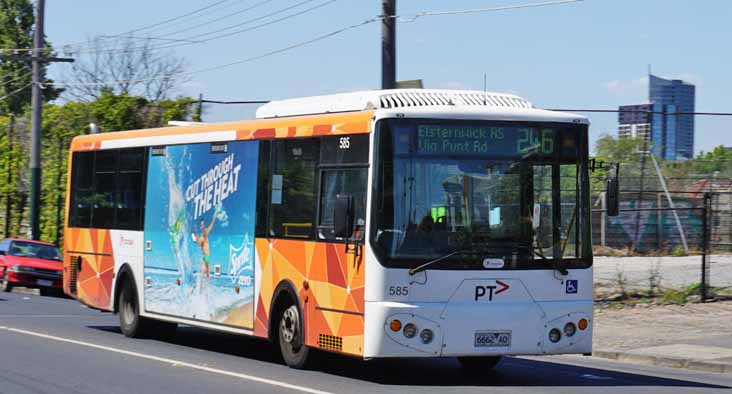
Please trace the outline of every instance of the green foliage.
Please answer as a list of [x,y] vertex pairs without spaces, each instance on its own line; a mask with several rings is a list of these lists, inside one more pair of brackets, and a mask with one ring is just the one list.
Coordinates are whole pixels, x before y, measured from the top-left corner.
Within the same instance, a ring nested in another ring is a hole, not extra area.
[[609,162],[618,162],[622,163],[637,162],[640,156],[638,152],[644,149],[642,139],[632,138],[618,138],[608,135],[604,135],[597,140],[596,145],[596,158]]
[[690,296],[695,295],[701,295],[701,283],[697,282],[690,285],[683,289],[678,290],[670,289],[666,290],[662,298],[662,301],[667,303],[684,304],[688,302]]
[[[33,47],[34,15],[31,0],[0,0],[0,48],[29,48]],[[0,65],[0,97],[11,95],[0,101],[0,114],[22,114],[31,101],[31,78],[28,63],[16,60],[1,60]],[[43,92],[45,101],[56,99],[62,90],[48,87]],[[41,70],[42,76],[46,76],[46,67],[44,64]],[[26,56],[27,52],[19,52],[17,56]],[[45,54],[52,54],[53,50],[48,50]],[[42,78],[46,82],[53,82],[48,79]],[[51,47],[50,43],[46,42],[46,46]],[[8,52],[3,55],[13,55]]]
[[686,304],[688,296],[684,290],[667,289],[663,294],[662,298],[662,302],[666,303],[681,304]]
[[[639,153],[645,149],[650,149],[650,146],[644,146],[642,139],[626,138],[619,139],[609,135],[604,135],[597,140],[595,147],[596,154],[594,159],[604,162],[605,166],[591,174],[590,184],[592,192],[597,193],[605,190],[606,181],[608,174],[608,163],[620,163],[620,183],[621,189],[638,189],[638,178],[641,173],[641,164],[642,155]],[[646,175],[648,172],[648,167],[652,164],[648,163],[646,167]]]
[[[62,238],[68,169],[68,149],[73,137],[89,133],[89,123],[96,123],[103,132],[148,128],[165,126],[169,120],[185,120],[189,118],[193,99],[183,98],[152,103],[143,98],[126,95],[115,95],[106,91],[97,100],[90,102],[69,102],[62,105],[48,104],[44,107],[42,123],[42,181],[40,223],[42,240],[54,242],[58,239],[61,244]],[[12,117],[0,115],[0,195],[2,203],[0,210],[3,214],[9,201],[13,224],[5,235],[21,235],[20,220],[26,218],[27,211],[21,209],[24,193],[19,186],[21,179],[26,179],[28,150],[27,141],[22,145],[18,142],[18,136],[28,134],[28,113],[14,119],[15,124],[13,138],[7,138]]]
[[672,250],[671,255],[674,257],[680,257],[687,256],[687,254],[683,247],[679,245]]

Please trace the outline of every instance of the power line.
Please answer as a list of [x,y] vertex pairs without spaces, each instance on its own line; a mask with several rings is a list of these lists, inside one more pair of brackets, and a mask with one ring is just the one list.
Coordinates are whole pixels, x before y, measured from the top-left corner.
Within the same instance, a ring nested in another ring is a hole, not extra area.
[[559,0],[557,1],[553,1],[510,6],[495,7],[489,8],[471,9],[451,11],[425,12],[420,12],[408,17],[396,15],[391,18],[397,18],[400,22],[407,23],[413,22],[420,17],[453,15],[459,15],[479,13],[501,11],[528,8],[532,8],[580,2],[584,0]]
[[[186,18],[192,15],[198,14],[217,6],[233,0],[220,0],[211,4],[168,19],[145,26],[139,27],[135,29],[129,30],[118,35],[125,35],[134,33],[139,31],[148,30],[179,20]],[[49,48],[0,48],[0,52],[30,52],[39,49],[41,50]],[[90,41],[80,41],[78,42],[61,45],[61,47],[71,47],[85,44]]]
[[268,100],[257,100],[235,101],[229,101],[209,100],[200,100],[198,101],[202,103],[221,104],[265,104],[271,102]]
[[27,72],[29,73],[22,74],[10,80],[0,82],[0,85],[7,85],[12,83],[16,81],[21,79],[26,78],[32,75],[32,73],[31,72]]
[[216,13],[227,13],[229,8],[236,5],[245,0],[236,0],[236,1],[225,4],[200,12],[194,17],[187,20],[185,18],[168,24],[149,29],[144,33],[147,35],[154,34],[158,34],[156,32],[161,30],[164,31],[170,28],[177,28],[180,26],[184,26],[195,22],[203,17],[205,17],[209,14]]
[[547,109],[551,111],[568,112],[604,113],[633,113],[652,114],[675,115],[694,115],[717,116],[732,116],[732,113],[724,112],[664,112],[654,111],[632,110],[619,110],[603,109]]
[[[87,83],[74,83],[56,82],[44,84],[48,86],[64,86],[68,87],[79,86],[101,86],[119,83],[136,82],[144,82],[161,79],[166,79],[206,72],[213,71],[232,66],[250,62],[302,47],[340,34],[350,30],[383,20],[384,16],[379,16],[365,20],[359,23],[341,28],[325,34],[281,48],[237,61],[192,71],[134,80],[128,80],[106,81]],[[500,11],[510,9],[545,6],[581,1],[583,0],[564,0],[566,1],[526,4],[507,7],[499,7],[490,9],[472,10],[467,10],[461,12],[477,12]],[[324,5],[337,0],[330,0],[325,3],[321,3],[320,6]],[[458,13],[458,11],[453,11],[449,13]],[[446,12],[441,12],[440,15],[446,14]],[[276,21],[271,21],[267,23],[273,23]]]
[[[223,16],[192,26],[186,26],[182,29],[171,32],[161,34],[157,36],[136,36],[123,34],[100,36],[102,38],[124,38],[144,40],[155,40],[193,43],[203,43],[203,41],[197,40],[185,39],[163,38],[168,36],[188,31],[194,30],[202,26],[209,25],[218,21],[242,14],[274,0],[265,0],[254,4],[244,9],[232,13],[228,13]],[[127,52],[146,49],[144,46],[131,48],[109,49],[98,49],[92,46],[73,48],[73,45],[66,45],[63,47],[72,47],[67,52],[82,53],[96,53],[105,51],[110,52]],[[155,47],[152,49],[159,49]]]
[[245,13],[262,5],[263,5],[271,2],[275,0],[263,0],[248,7],[244,9],[231,13],[225,15],[214,19],[203,22],[197,25],[187,27],[171,32],[165,33],[153,38],[165,37],[176,34],[197,29],[199,27],[204,26]]
[[258,55],[246,58],[241,60],[197,70],[148,78],[132,80],[125,80],[107,81],[84,83],[75,83],[55,82],[42,84],[45,86],[60,86],[64,87],[85,86],[101,86],[122,83],[135,83],[151,81],[161,79],[166,79],[213,71],[232,66],[250,62],[302,47],[337,35],[381,20],[380,18],[373,18],[353,25],[347,26],[331,32],[303,41]]
[[156,23],[131,30],[127,31],[126,34],[130,34],[141,31],[146,30],[169,23],[174,21],[179,20],[217,6],[224,3],[231,1],[232,0],[220,0],[208,5],[181,15],[164,20]]
[[20,88],[17,89],[9,93],[4,96],[0,97],[0,100],[3,100],[12,96],[22,91],[23,90],[28,88],[32,86],[32,83],[29,83]]
[[[475,9],[431,12],[422,12],[409,16],[396,15],[392,16],[378,16],[377,21],[388,17],[397,19],[401,22],[411,22],[422,17],[469,14],[501,11],[549,6],[580,2],[585,0],[562,0],[509,6]],[[286,17],[250,28],[205,39],[198,42],[185,43],[157,47],[153,49],[164,49],[204,42],[246,32],[294,17],[321,7],[337,0],[330,0],[322,4]],[[314,0],[307,0],[291,6],[257,18],[221,29],[185,38],[182,40],[197,41],[194,39],[224,31],[283,12]],[[130,33],[146,30],[184,18],[223,3],[230,0],[221,0],[210,5],[173,18],[150,25],[128,31],[119,36],[123,36]],[[98,50],[84,48],[69,52],[80,54],[96,53],[100,52],[119,53],[145,49],[145,47]],[[0,51],[30,51],[32,48],[0,48]],[[74,46],[72,44],[67,44],[60,47]],[[172,35],[174,33],[167,33],[162,36]]]
[[236,24],[215,30],[186,37],[179,40],[190,41],[182,43],[154,46],[151,48],[144,46],[140,46],[129,48],[93,49],[73,51],[73,53],[80,54],[105,53],[125,53],[148,49],[159,50],[204,43],[217,39],[223,38],[251,31],[290,19],[316,10],[339,0],[328,0],[305,9],[255,26],[205,38],[213,34],[219,33],[262,20],[267,18],[296,8],[316,0],[305,0],[295,4]]

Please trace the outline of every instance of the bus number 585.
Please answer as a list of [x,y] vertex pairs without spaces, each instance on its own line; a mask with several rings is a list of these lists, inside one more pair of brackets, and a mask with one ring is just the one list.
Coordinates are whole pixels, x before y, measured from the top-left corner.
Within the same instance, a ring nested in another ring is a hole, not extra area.
[[342,149],[349,149],[350,147],[350,137],[341,137],[340,139],[339,148]]

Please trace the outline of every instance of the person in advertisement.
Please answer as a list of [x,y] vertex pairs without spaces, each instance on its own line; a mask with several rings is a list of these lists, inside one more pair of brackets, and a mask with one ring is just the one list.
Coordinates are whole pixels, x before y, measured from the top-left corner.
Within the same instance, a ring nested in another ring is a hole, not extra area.
[[198,244],[202,252],[202,261],[199,280],[199,291],[204,288],[204,278],[207,282],[206,285],[207,287],[210,280],[210,251],[209,236],[216,221],[216,213],[214,213],[211,222],[207,228],[203,219],[200,222],[200,233],[194,235],[195,242]]

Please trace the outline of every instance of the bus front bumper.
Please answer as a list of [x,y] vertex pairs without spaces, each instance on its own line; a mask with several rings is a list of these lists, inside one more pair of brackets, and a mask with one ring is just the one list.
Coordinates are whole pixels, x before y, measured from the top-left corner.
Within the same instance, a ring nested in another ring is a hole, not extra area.
[[366,302],[364,348],[364,358],[478,356],[501,355],[583,354],[592,352],[592,301],[548,301],[544,302],[522,301],[489,306],[464,303],[434,303]]

